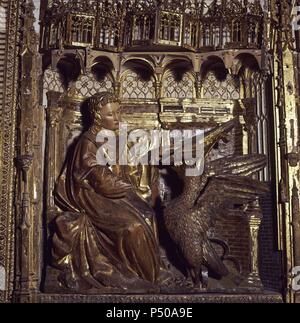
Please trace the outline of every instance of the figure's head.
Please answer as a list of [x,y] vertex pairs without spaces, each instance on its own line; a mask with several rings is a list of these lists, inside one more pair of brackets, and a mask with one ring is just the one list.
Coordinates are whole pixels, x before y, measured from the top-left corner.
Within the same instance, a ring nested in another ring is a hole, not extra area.
[[89,107],[93,123],[98,125],[106,129],[111,130],[117,130],[119,126],[120,119],[119,118],[119,111],[120,105],[119,101],[115,95],[111,93],[107,92],[101,92],[91,97],[89,103]]

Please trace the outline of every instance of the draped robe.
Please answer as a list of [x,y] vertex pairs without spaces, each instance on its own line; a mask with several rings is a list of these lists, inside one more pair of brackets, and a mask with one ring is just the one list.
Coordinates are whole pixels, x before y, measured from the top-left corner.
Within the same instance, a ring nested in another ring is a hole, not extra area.
[[133,187],[124,198],[113,198],[114,189],[118,186],[119,181],[125,181],[121,172],[116,173],[107,166],[100,166],[97,162],[96,156],[99,146],[96,142],[96,137],[91,131],[87,131],[79,140],[74,151],[57,183],[55,191],[56,204],[64,211],[57,218],[55,222],[56,226],[52,247],[53,265],[64,273],[64,283],[70,288],[110,287],[127,288],[140,281],[152,283],[157,282],[162,266],[157,236],[155,216],[152,208],[137,193]]

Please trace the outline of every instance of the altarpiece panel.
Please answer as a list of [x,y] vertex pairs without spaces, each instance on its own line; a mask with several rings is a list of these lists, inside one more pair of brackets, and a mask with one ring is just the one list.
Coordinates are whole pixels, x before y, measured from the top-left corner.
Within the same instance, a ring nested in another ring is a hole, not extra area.
[[[123,0],[39,1],[40,31],[35,30],[34,5],[32,0],[16,1],[0,0],[0,7],[5,23],[0,26],[0,82],[4,89],[0,94],[1,120],[0,181],[1,185],[0,216],[0,295],[3,302],[250,302],[298,302],[300,296],[292,290],[292,271],[299,263],[299,169],[298,70],[299,34],[292,29],[291,1],[245,1],[233,0],[211,1],[127,1]],[[205,169],[203,175],[189,178],[182,175],[184,169],[180,165],[152,167],[144,166],[117,168],[96,165],[96,132],[103,128],[112,129],[118,121],[126,122],[129,130],[184,130],[200,128],[205,131],[204,142]]]

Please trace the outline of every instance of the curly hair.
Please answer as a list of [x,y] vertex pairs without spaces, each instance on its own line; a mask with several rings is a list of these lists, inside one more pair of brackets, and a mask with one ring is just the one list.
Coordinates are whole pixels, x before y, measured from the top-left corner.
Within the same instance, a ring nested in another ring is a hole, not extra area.
[[89,100],[89,109],[92,120],[94,120],[97,114],[98,118],[99,117],[100,111],[101,108],[107,104],[110,103],[120,102],[118,98],[112,93],[108,92],[101,92],[92,96]]

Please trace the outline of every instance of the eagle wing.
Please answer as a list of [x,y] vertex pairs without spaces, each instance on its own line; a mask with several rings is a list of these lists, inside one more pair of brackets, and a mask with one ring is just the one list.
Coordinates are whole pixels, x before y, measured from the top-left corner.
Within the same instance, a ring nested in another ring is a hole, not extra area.
[[252,175],[262,170],[266,165],[266,156],[257,155],[251,156],[227,157],[208,163],[206,167],[206,172],[208,175],[207,183],[200,194],[196,204],[206,211],[209,218],[213,220],[216,216],[220,216],[232,213],[241,212],[242,207],[255,200],[260,196],[266,194],[269,190],[267,185],[259,181],[253,179]]
[[[247,205],[258,197],[268,192],[268,186],[263,183],[253,179],[251,176],[264,168],[266,164],[266,156],[251,156],[229,157],[214,161],[207,165],[206,170],[209,175],[206,186],[203,189],[196,203],[196,207],[202,210],[198,213],[201,217],[201,223],[205,223],[202,229],[213,226],[215,221],[218,217],[235,214],[242,215]],[[222,260],[217,254],[215,249],[209,238],[204,238],[202,242],[203,244],[203,260],[205,265],[216,274],[221,277],[227,275],[228,271]]]

